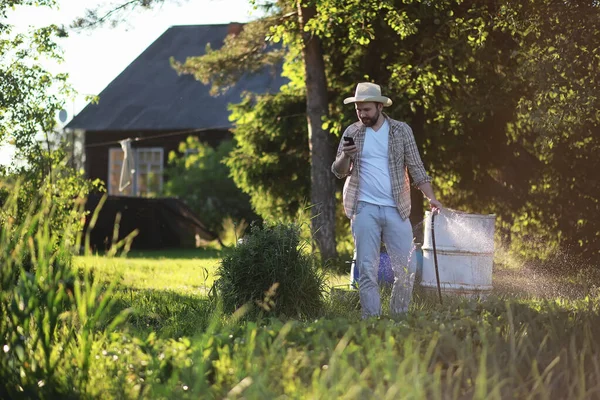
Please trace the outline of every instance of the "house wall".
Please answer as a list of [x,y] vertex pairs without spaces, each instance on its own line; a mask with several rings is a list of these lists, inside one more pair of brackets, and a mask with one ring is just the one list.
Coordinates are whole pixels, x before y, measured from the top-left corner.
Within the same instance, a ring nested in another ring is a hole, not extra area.
[[189,136],[198,136],[201,142],[205,142],[212,146],[216,147],[221,141],[232,138],[231,132],[227,130],[213,130],[193,133],[186,131],[180,134],[176,134],[172,131],[152,131],[142,132],[120,131],[89,131],[85,133],[85,166],[86,176],[91,179],[100,179],[106,183],[108,178],[109,148],[120,148],[118,141],[130,138],[139,138],[144,140],[132,142],[132,148],[145,147],[162,147],[164,150],[163,164],[166,168],[168,161],[168,156],[171,151],[177,151],[179,144]]

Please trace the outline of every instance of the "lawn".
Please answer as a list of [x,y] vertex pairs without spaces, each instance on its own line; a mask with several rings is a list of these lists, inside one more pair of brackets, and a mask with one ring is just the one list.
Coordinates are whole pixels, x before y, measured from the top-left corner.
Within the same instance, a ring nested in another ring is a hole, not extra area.
[[[496,266],[493,293],[484,300],[445,297],[443,304],[416,288],[410,311],[404,316],[361,319],[356,291],[328,291],[318,314],[312,317],[274,317],[263,304],[254,315],[243,307],[231,314],[211,289],[224,253],[213,250],[193,250],[182,252],[132,252],[123,257],[76,256],[69,267],[47,261],[43,236],[36,237],[40,242],[35,271],[23,272],[17,283],[3,291],[0,304],[8,315],[0,325],[5,342],[0,360],[0,398],[181,399],[339,399],[600,399],[600,299],[595,270],[580,269],[573,277],[546,273],[541,268]],[[295,253],[292,247],[264,245],[264,253],[274,250],[287,258]],[[329,287],[349,281],[347,274],[328,276]],[[15,260],[14,253],[5,252],[5,260]],[[253,253],[260,261],[263,251]],[[286,262],[271,265],[275,267],[286,266]],[[245,257],[239,266],[245,269]],[[74,270],[80,278],[71,278]]]
[[[116,292],[116,308],[130,310],[127,322],[120,329],[123,334],[104,344],[100,359],[117,356],[129,378],[121,382],[98,380],[95,393],[103,397],[182,398],[390,398],[483,399],[498,398],[598,398],[600,394],[600,298],[591,290],[584,296],[562,296],[559,290],[567,280],[558,281],[548,276],[533,290],[532,272],[525,269],[498,268],[494,275],[496,290],[484,301],[445,297],[443,306],[417,289],[410,313],[399,319],[383,318],[364,321],[359,318],[355,296],[330,296],[320,318],[311,321],[292,319],[263,319],[261,323],[231,317],[218,312],[205,296],[212,283],[221,254],[214,251],[196,251],[183,254],[158,252],[133,253],[124,258],[76,257],[75,265],[95,270],[96,279],[110,281],[119,278],[121,283]],[[106,368],[102,362],[95,363],[90,374],[97,375]],[[332,286],[347,281],[347,276],[331,276]],[[160,375],[162,379],[148,380],[149,372]]]
[[170,291],[183,295],[199,297],[205,297],[213,284],[215,271],[220,259],[220,253],[215,250],[199,250],[136,251],[131,252],[125,257],[108,258],[101,255],[75,257],[74,265],[89,270],[93,269],[97,277],[108,282],[118,280],[121,286],[129,289],[136,290],[150,289],[162,291]]

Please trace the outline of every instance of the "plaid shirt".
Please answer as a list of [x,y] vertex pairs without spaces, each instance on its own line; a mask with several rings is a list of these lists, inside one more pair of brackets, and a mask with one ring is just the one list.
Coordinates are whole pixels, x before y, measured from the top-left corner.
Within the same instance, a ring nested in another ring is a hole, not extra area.
[[[388,159],[392,190],[392,194],[401,217],[405,219],[409,217],[411,208],[409,172],[413,180],[413,185],[417,187],[426,182],[431,182],[431,178],[426,173],[417,148],[411,128],[406,123],[394,120],[383,114],[389,124]],[[365,139],[366,126],[359,121],[347,127],[343,135],[353,137],[358,150],[351,162],[349,173],[344,175],[339,173],[335,170],[335,162],[330,170],[340,179],[347,177],[343,189],[343,204],[346,215],[350,218],[354,216],[358,202],[360,165]],[[338,147],[336,158],[341,155],[344,141],[342,137]]]

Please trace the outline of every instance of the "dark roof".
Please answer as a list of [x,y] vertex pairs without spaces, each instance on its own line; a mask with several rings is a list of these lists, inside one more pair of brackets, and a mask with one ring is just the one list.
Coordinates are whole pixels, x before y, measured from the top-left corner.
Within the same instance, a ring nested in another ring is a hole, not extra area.
[[166,31],[139,56],[101,92],[97,104],[89,104],[67,124],[66,128],[90,131],[168,130],[201,129],[230,127],[228,104],[239,102],[241,93],[246,90],[255,93],[276,92],[288,81],[280,76],[281,67],[274,73],[270,71],[243,77],[236,85],[225,93],[215,97],[209,94],[210,85],[204,85],[191,75],[178,75],[170,64],[169,57],[174,57],[177,61],[184,62],[187,57],[203,55],[208,42],[214,50],[220,47],[228,32],[229,24],[210,25],[173,26]]

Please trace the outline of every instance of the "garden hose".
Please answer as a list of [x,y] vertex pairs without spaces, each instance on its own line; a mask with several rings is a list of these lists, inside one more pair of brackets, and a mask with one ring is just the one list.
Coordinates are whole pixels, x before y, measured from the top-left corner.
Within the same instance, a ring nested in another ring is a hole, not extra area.
[[436,211],[434,210],[431,214],[431,235],[433,251],[435,271],[436,276],[437,286],[440,303],[441,304],[443,304],[442,301],[441,289],[440,282],[438,265],[435,238],[434,222]]

